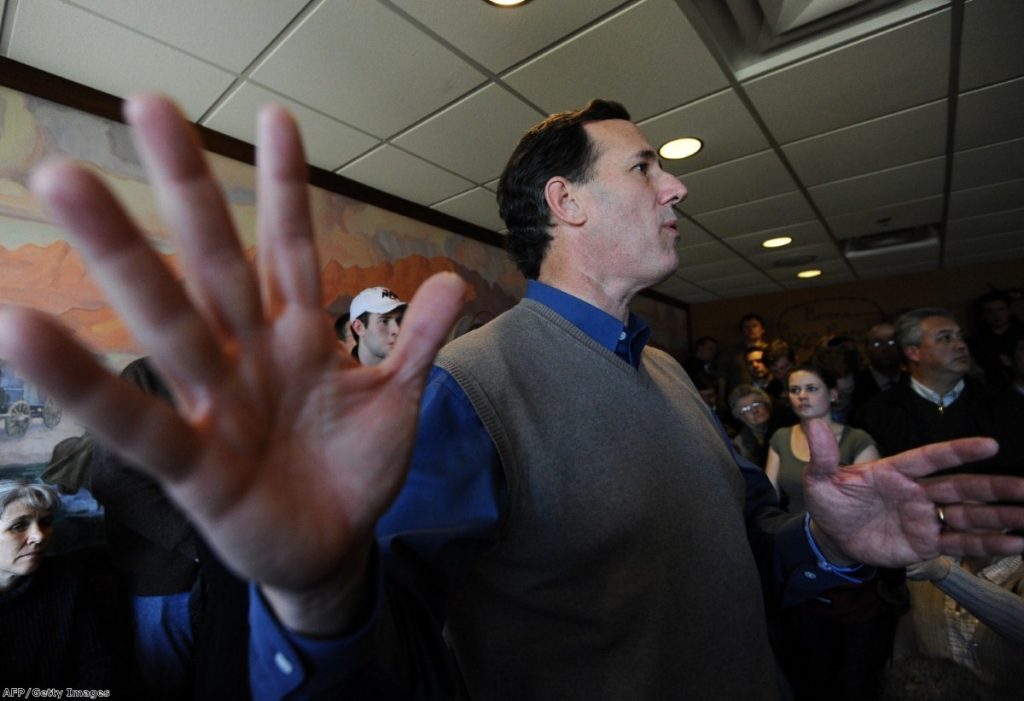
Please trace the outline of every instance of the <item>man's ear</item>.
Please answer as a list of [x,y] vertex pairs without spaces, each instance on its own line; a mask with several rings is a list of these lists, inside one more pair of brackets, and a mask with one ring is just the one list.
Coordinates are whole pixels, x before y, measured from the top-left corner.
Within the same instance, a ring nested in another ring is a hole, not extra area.
[[918,362],[920,357],[919,348],[916,346],[908,345],[902,348],[904,357],[909,361]]
[[580,202],[575,195],[576,189],[573,183],[560,176],[550,178],[545,187],[545,198],[552,216],[556,219],[563,221],[569,224],[578,226],[586,221],[586,215]]
[[365,330],[365,326],[361,320],[357,318],[350,322],[350,327],[353,334],[358,337],[362,336]]

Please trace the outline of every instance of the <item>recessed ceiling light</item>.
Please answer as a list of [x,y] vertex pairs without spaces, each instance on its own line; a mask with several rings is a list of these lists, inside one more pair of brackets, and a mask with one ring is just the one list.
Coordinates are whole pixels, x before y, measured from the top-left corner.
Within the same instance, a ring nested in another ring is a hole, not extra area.
[[513,7],[519,5],[524,4],[530,0],[484,0],[488,3],[496,6],[503,7]]
[[665,159],[676,160],[689,157],[700,151],[703,146],[702,141],[696,138],[688,137],[671,140],[663,145],[659,150],[659,155]]
[[804,279],[813,278],[822,275],[822,271],[819,269],[808,269],[797,273],[797,277]]
[[763,247],[768,248],[776,248],[788,245],[794,240],[791,237],[785,236],[765,240],[762,244]]

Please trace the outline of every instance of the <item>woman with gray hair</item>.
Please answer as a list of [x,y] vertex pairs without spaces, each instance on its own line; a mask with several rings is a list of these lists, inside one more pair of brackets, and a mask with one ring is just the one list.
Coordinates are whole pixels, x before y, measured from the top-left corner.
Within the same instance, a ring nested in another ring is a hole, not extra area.
[[0,677],[6,685],[28,688],[48,688],[111,689],[118,678],[116,664],[125,657],[123,644],[128,638],[109,568],[91,550],[45,558],[60,500],[49,486],[25,481],[0,480],[0,631]]
[[33,574],[41,566],[43,554],[51,536],[54,516],[60,504],[58,497],[49,487],[41,484],[13,481],[0,482],[0,594],[6,593],[23,577]]
[[770,395],[763,389],[747,384],[742,384],[735,387],[729,394],[729,406],[733,415],[743,423],[743,428],[732,440],[738,453],[760,467],[764,467],[767,459],[769,430],[771,424],[772,404]]

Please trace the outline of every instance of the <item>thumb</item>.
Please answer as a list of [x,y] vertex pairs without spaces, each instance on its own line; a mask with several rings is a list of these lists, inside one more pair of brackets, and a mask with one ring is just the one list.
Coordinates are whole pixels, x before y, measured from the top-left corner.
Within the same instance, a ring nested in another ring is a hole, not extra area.
[[810,461],[807,467],[807,477],[820,479],[831,477],[837,471],[839,464],[839,448],[833,432],[826,421],[822,419],[812,419],[805,428],[810,454]]

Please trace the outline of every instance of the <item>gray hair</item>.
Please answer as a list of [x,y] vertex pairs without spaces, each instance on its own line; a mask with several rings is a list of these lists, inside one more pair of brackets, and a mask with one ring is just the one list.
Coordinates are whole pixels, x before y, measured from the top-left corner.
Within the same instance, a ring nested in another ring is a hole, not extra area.
[[931,308],[917,308],[907,312],[898,317],[894,323],[895,329],[895,339],[901,349],[911,346],[919,346],[923,337],[922,322],[928,317],[939,317],[955,321],[953,313],[946,309],[937,307]]
[[740,399],[752,394],[757,396],[758,399],[770,407],[771,399],[770,395],[763,389],[749,384],[741,384],[732,389],[728,398],[728,402],[731,412],[738,420],[741,416],[738,410],[738,406]]
[[23,503],[33,509],[52,513],[56,512],[60,505],[60,498],[52,488],[42,483],[23,480],[0,480],[0,517],[9,505],[16,502]]

